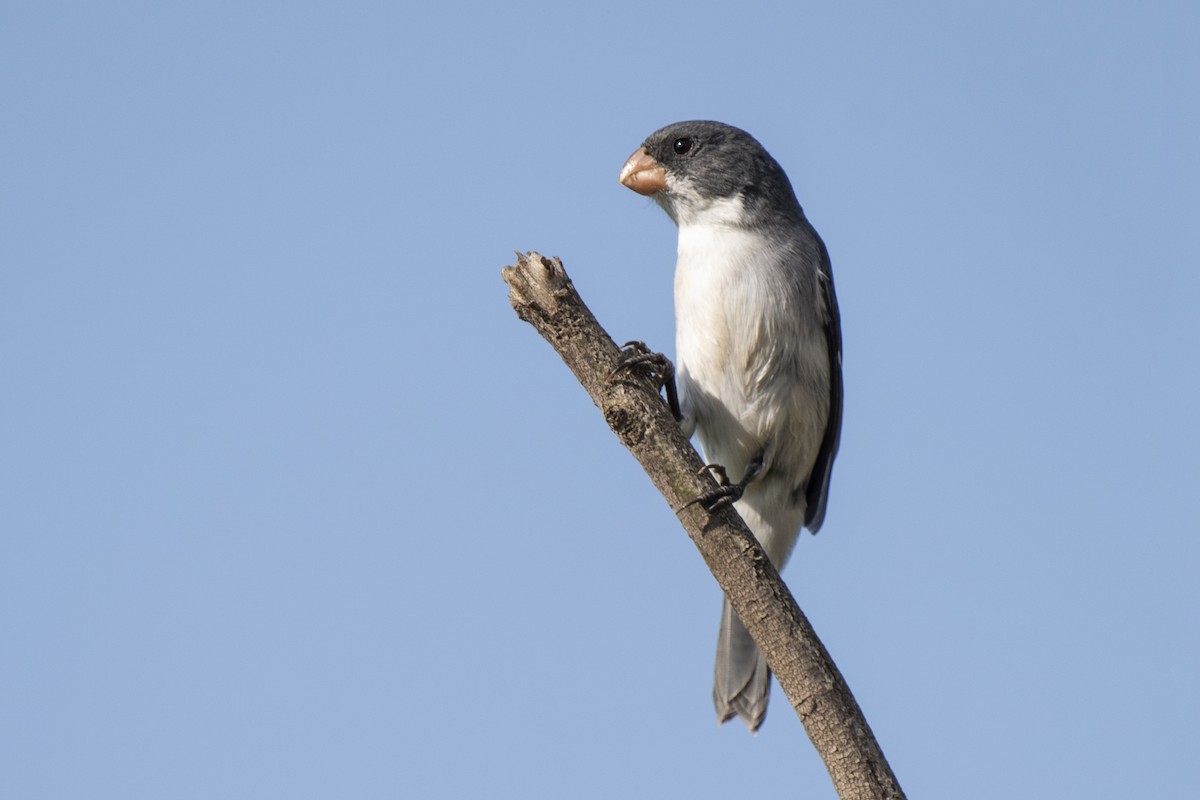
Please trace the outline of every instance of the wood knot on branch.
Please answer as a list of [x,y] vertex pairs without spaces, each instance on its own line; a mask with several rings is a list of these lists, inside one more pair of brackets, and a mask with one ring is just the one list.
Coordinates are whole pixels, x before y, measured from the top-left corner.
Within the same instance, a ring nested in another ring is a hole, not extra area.
[[605,420],[624,445],[630,448],[640,444],[645,439],[647,432],[646,418],[643,414],[637,413],[622,405],[609,405],[603,409]]

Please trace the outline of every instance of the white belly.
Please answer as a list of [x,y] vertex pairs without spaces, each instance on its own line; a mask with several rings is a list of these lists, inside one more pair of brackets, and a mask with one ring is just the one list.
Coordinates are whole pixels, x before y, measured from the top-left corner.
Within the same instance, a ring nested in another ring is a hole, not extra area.
[[680,227],[675,283],[677,375],[686,424],[693,424],[707,461],[725,466],[732,481],[740,480],[750,460],[765,452],[766,475],[747,490],[746,498],[738,504],[748,522],[754,514],[745,504],[761,505],[767,519],[754,530],[760,541],[789,539],[768,550],[780,565],[802,523],[804,511],[802,488],[816,459],[828,415],[828,357],[822,332],[804,321],[816,318],[812,309],[800,309],[805,294],[796,288],[808,276],[787,264],[787,254],[766,244],[755,233],[733,228],[697,225]]

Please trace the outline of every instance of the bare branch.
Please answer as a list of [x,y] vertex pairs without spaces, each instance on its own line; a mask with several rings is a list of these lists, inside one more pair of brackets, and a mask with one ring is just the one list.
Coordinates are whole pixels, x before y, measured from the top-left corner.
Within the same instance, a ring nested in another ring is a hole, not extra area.
[[[847,685],[778,573],[735,510],[729,506],[713,515],[693,504],[677,514],[737,613],[760,648],[826,765],[841,800],[894,799],[905,796]],[[628,370],[612,373],[619,363],[620,351],[577,294],[560,261],[530,252],[502,271],[516,315],[532,325],[559,353],[603,413],[611,429],[638,460],[673,510],[679,509],[698,495],[717,486],[649,378]]]

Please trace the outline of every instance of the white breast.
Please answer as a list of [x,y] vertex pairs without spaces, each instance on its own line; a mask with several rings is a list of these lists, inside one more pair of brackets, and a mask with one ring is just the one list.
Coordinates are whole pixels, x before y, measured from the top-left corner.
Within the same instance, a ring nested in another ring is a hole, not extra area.
[[[804,320],[813,318],[813,310],[797,307],[803,300],[797,286],[807,275],[781,245],[758,232],[731,224],[741,210],[736,200],[711,205],[701,217],[680,222],[675,283],[676,337],[678,380],[686,421],[694,425],[708,460],[724,464],[735,481],[742,474],[749,459],[766,447],[770,460],[782,456],[784,463],[774,464],[792,476],[786,480],[794,486],[804,480],[818,449],[828,411],[828,395],[820,397],[819,386],[829,386],[824,342]],[[825,374],[815,380],[814,370]]]

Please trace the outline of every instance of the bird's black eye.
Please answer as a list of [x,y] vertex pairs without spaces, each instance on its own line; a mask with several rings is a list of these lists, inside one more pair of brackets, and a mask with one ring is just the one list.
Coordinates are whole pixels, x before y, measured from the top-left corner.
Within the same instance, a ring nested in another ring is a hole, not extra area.
[[691,150],[693,144],[691,139],[686,137],[682,137],[675,140],[673,144],[673,149],[676,154],[683,155],[687,153]]

